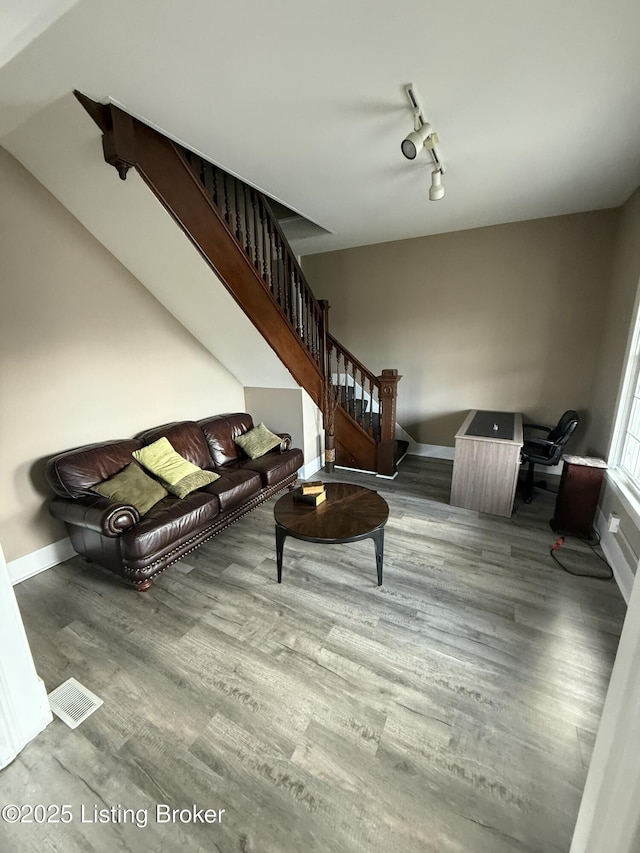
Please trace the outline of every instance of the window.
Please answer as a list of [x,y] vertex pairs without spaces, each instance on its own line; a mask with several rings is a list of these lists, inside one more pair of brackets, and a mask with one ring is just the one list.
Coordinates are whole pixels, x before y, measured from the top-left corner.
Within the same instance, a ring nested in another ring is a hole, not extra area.
[[631,411],[624,437],[620,461],[620,465],[626,476],[632,480],[635,487],[640,491],[640,386],[640,377],[637,376],[636,387],[631,399]]
[[633,334],[627,358],[619,403],[609,463],[615,472],[616,480],[640,506],[640,313],[637,299],[636,304]]

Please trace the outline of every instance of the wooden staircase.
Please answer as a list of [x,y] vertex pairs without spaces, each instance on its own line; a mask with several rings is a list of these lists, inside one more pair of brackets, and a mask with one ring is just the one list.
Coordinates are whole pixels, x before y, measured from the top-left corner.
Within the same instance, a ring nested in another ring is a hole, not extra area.
[[102,105],[77,92],[76,97],[102,130],[105,160],[116,168],[122,180],[133,167],[173,218],[295,378],[322,411],[327,439],[325,462],[341,465],[392,476],[403,448],[395,440],[397,384],[400,378],[396,370],[384,370],[376,377],[328,332],[329,303],[315,298],[265,195],[112,105]]

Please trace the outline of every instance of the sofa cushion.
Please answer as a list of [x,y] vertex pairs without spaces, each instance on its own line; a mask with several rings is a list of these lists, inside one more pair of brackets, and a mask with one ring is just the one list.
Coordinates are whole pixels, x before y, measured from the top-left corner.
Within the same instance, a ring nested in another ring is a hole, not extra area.
[[204,471],[176,452],[167,438],[163,436],[156,441],[134,452],[133,456],[146,468],[165,483],[168,490],[182,499],[193,491],[218,479],[219,474],[209,471]]
[[205,491],[218,497],[220,504],[221,511],[227,511],[233,509],[260,492],[262,488],[261,476],[255,471],[232,467],[221,470],[220,479],[206,487]]
[[262,422],[250,431],[239,436],[235,439],[235,443],[239,446],[250,459],[257,459],[276,447],[280,447],[281,442],[281,438],[272,432]]
[[135,439],[129,439],[95,443],[58,454],[47,461],[45,468],[45,476],[54,493],[60,497],[75,498],[90,494],[95,485],[108,479],[121,471],[132,462],[132,452],[141,447],[141,442]]
[[175,451],[190,462],[202,469],[210,469],[214,466],[206,439],[202,430],[198,424],[192,421],[182,421],[167,424],[146,430],[136,436],[141,444],[148,445],[162,437],[166,437]]
[[148,510],[168,494],[167,490],[156,480],[148,476],[137,463],[131,461],[122,471],[103,482],[95,485],[91,490],[102,496],[135,507],[140,515],[144,515]]
[[142,568],[188,541],[193,535],[213,522],[220,510],[219,502],[216,496],[199,490],[181,499],[170,495],[155,505],[134,527],[123,533],[120,538],[122,558],[127,565],[133,568]]
[[239,436],[250,431],[253,427],[253,421],[251,415],[244,413],[236,413],[215,416],[201,420],[198,423],[206,440],[212,460],[217,469],[231,462],[245,458],[243,452],[234,441]]
[[302,451],[297,448],[281,453],[277,452],[270,452],[255,460],[248,459],[240,463],[243,469],[258,472],[265,487],[273,485],[296,473],[304,462]]

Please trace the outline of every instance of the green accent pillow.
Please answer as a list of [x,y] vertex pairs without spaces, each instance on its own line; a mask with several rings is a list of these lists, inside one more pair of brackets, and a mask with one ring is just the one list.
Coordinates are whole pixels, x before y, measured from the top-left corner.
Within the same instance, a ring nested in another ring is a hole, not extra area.
[[220,478],[220,475],[210,471],[206,471],[202,469],[198,469],[197,471],[183,478],[175,484],[167,484],[167,487],[170,492],[181,498],[185,497],[192,492],[209,484]]
[[281,438],[273,433],[262,423],[251,430],[235,439],[235,443],[252,459],[257,459],[281,444]]
[[96,493],[113,500],[132,505],[136,508],[141,516],[168,494],[167,490],[158,482],[147,475],[137,464],[132,462],[125,467],[122,471],[107,480],[97,484],[91,489]]
[[162,480],[168,490],[179,497],[183,498],[191,492],[218,479],[220,475],[203,470],[186,459],[176,452],[166,437],[162,437],[153,443],[133,452],[133,456],[148,470]]

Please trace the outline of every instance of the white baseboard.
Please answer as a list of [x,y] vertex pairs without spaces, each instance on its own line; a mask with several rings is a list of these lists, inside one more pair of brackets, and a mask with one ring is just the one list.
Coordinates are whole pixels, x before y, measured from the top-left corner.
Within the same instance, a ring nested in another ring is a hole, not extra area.
[[[409,447],[407,451],[407,455],[412,455],[453,461],[455,457],[455,447],[416,443],[408,437],[409,443]],[[560,476],[563,469],[563,463],[553,466],[545,467],[540,465],[536,469],[536,479],[542,479],[546,476]]]
[[398,475],[397,471],[392,475],[384,475],[380,474],[375,471],[365,469],[361,469],[345,466],[335,465],[335,470],[343,470],[348,471],[354,473],[359,473],[368,475],[383,479],[387,479],[394,480]]
[[10,580],[13,585],[25,580],[74,556],[75,552],[68,537],[64,538],[15,560],[8,562],[7,567]]
[[455,448],[453,447],[418,443],[396,422],[396,429],[395,438],[408,442],[407,455],[412,455],[442,459],[454,460]]
[[[425,444],[421,444],[411,441],[406,455],[412,455],[453,461],[455,458],[455,447]],[[543,479],[549,476],[560,476],[563,469],[563,463],[553,466],[540,466],[536,467],[536,479]]]
[[596,529],[601,538],[601,546],[604,554],[613,571],[616,582],[627,604],[629,603],[631,593],[635,578],[634,567],[630,564],[619,543],[619,538],[624,536],[621,530],[614,534],[609,531],[606,519],[599,508],[596,520]]
[[441,459],[454,461],[455,449],[456,448],[452,447],[417,443],[411,440],[406,454],[411,455]]
[[[426,444],[415,442],[407,432],[398,425],[396,425],[396,437],[409,442],[407,454],[412,455],[453,461],[455,457],[455,447]],[[546,475],[555,476],[560,476],[563,468],[563,462],[557,465],[548,467],[540,466],[536,467],[536,475],[537,479],[543,479]]]
[[324,460],[323,456],[319,456],[310,462],[303,465],[299,472],[299,478],[303,480],[307,480],[319,471],[324,466]]

